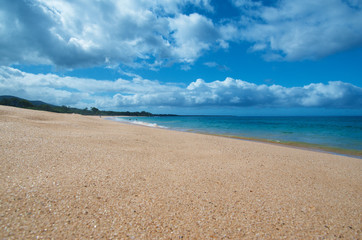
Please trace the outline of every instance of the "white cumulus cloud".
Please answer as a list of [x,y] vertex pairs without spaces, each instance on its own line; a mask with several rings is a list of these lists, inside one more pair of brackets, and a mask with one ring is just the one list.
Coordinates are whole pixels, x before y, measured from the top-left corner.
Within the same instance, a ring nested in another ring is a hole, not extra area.
[[285,60],[292,61],[304,59],[317,59],[341,51],[358,46],[362,46],[362,5],[361,1],[349,0],[295,0],[291,1],[287,0],[276,1],[274,5],[270,6],[263,5],[260,1],[242,0],[234,0],[235,5],[241,9],[245,15],[241,16],[240,27],[242,30],[241,38],[254,43],[251,49],[255,51],[261,51],[265,53],[264,57],[268,60]]
[[[174,63],[181,63],[186,69],[205,53],[214,49],[228,49],[231,42],[238,43],[244,41],[252,44],[250,50],[262,52],[267,60],[285,60],[290,61],[320,58],[344,50],[362,45],[362,3],[357,0],[284,0],[276,1],[271,5],[263,5],[263,1],[245,0],[232,0],[234,7],[240,9],[239,17],[230,17],[226,16],[222,19],[217,18],[217,10],[210,0],[115,0],[97,1],[75,0],[1,0],[0,5],[0,65],[25,64],[46,64],[64,68],[73,68],[123,64],[128,66],[157,68]],[[184,11],[191,5],[193,12]]]
[[203,16],[196,13],[194,13],[188,16],[186,15],[180,15],[176,18],[170,19],[171,30],[175,32],[171,35],[175,38],[175,46],[174,50],[175,56],[179,56],[183,61],[188,62],[192,62],[201,55],[202,50],[208,50],[221,36],[217,29],[211,20]]
[[123,64],[135,67],[140,65],[155,66],[170,62],[192,62],[200,56],[203,50],[207,50],[213,45],[218,46],[218,30],[210,19],[196,13],[188,15],[182,14],[182,8],[189,4],[199,8],[213,10],[209,0],[159,0],[155,1],[141,0],[110,0],[106,1],[66,0],[56,0],[52,1],[40,0],[1,0],[0,5],[0,64],[4,65],[19,64],[50,64],[60,67],[71,68],[118,64]]
[[33,100],[40,100],[54,104],[75,106],[79,107],[96,106],[105,109],[122,109],[130,107],[136,108],[163,107],[237,107],[241,108],[248,107],[273,108],[308,107],[351,109],[362,109],[362,88],[351,84],[339,81],[332,81],[327,84],[315,83],[299,87],[286,87],[279,85],[259,85],[238,79],[228,78],[222,81],[206,82],[200,78],[185,87],[177,85],[144,79],[139,76],[134,76],[131,80],[121,79],[110,81],[70,77],[63,77],[53,74],[31,74],[9,67],[0,67],[0,95],[14,95]]

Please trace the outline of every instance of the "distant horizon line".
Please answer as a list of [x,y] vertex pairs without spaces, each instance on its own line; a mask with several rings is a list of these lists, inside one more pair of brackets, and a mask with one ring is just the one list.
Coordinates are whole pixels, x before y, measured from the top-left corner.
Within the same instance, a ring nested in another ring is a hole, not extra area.
[[[157,117],[157,115],[165,115],[165,117],[183,116],[187,117],[198,116],[221,116],[240,117],[362,117],[362,115],[242,115],[222,114],[185,114],[167,113],[151,113]],[[155,117],[153,116],[146,116],[149,117]],[[166,116],[169,115],[171,116]]]

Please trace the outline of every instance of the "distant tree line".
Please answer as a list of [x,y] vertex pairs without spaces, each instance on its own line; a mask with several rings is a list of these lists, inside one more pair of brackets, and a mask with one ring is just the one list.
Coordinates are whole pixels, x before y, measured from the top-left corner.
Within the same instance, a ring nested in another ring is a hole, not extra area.
[[40,102],[41,103],[33,104],[32,102],[25,99],[14,97],[5,97],[0,98],[0,105],[12,106],[17,107],[31,109],[36,110],[40,110],[59,113],[73,113],[85,115],[91,115],[114,116],[120,115],[127,116],[154,116],[153,114],[145,111],[137,112],[131,112],[127,111],[123,112],[113,111],[102,111],[95,107],[81,109],[65,106],[57,106],[44,103]]

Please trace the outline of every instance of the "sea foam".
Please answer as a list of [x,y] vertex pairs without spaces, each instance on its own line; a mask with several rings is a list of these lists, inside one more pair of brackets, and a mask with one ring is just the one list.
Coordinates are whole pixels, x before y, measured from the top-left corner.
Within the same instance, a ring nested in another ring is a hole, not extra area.
[[129,123],[137,125],[141,125],[150,127],[161,128],[167,128],[167,127],[159,125],[155,123],[151,123],[140,121],[134,120],[132,121],[133,120],[129,121]]
[[162,128],[167,129],[167,127],[159,125],[155,123],[152,123],[140,121],[136,119],[134,120],[129,118],[123,117],[111,117],[106,119],[109,120],[121,122],[130,124],[139,125],[150,127],[157,128]]

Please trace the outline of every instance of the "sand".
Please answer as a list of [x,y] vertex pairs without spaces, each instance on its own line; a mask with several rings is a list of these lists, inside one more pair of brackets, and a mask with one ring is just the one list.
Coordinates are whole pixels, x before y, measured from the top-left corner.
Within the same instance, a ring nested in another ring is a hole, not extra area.
[[335,238],[362,239],[362,159],[348,157],[269,144],[131,125],[114,122],[97,117],[90,117],[71,114],[58,114],[0,106],[0,239],[87,239],[91,238],[104,239],[287,239]]

